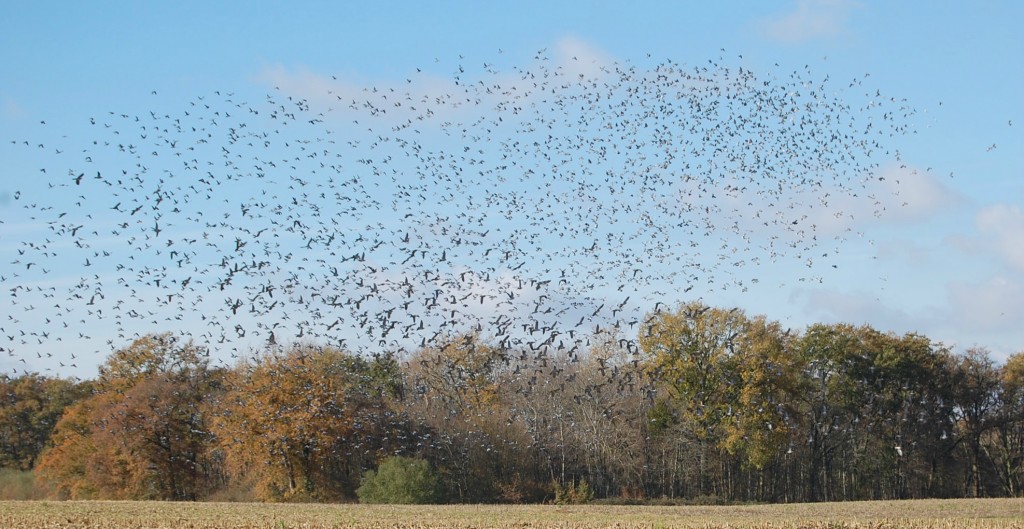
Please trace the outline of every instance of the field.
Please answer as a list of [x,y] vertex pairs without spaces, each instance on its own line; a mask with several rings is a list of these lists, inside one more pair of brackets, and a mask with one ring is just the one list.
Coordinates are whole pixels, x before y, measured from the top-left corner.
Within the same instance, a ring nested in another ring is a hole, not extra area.
[[781,505],[656,507],[617,506],[380,506],[354,505],[217,503],[0,501],[0,527],[7,529],[59,529],[82,528],[100,529],[173,528],[207,529],[360,528],[555,528],[574,529],[597,528],[806,528],[1024,528],[1024,499],[984,499],[980,500],[934,500],[891,502],[861,502]]

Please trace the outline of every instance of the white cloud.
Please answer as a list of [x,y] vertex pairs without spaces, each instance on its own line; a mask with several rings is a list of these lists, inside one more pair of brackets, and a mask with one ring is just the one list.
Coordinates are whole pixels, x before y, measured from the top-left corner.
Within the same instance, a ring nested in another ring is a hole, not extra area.
[[956,281],[947,286],[948,305],[941,321],[937,323],[934,333],[943,333],[948,336],[935,336],[958,350],[980,345],[991,351],[993,359],[1004,360],[1011,354],[1024,350],[1024,338],[1020,325],[1020,314],[1024,314],[1024,283],[1018,278],[1003,276],[995,276],[981,281]]
[[950,309],[950,324],[968,331],[985,332],[1018,330],[1018,315],[1024,314],[1024,283],[1014,279],[1002,276],[997,276],[978,282],[956,281],[948,286]]
[[256,81],[265,82],[289,94],[298,94],[308,98],[323,99],[337,91],[339,96],[350,98],[356,93],[362,91],[360,87],[342,82],[333,81],[322,75],[311,72],[301,67],[293,71],[280,64],[265,66],[256,76]]
[[877,255],[879,259],[891,262],[901,262],[915,268],[922,268],[926,266],[931,266],[935,264],[937,251],[935,248],[925,245],[913,240],[903,239],[897,240],[888,240],[877,243]]
[[942,180],[929,171],[903,165],[894,165],[879,170],[876,178],[865,183],[863,188],[854,193],[848,188],[844,189],[835,187],[820,192],[821,202],[809,216],[810,222],[817,226],[820,234],[840,234],[846,232],[867,230],[876,227],[881,223],[900,225],[924,223],[968,203],[965,197],[947,186]]
[[795,9],[791,12],[764,20],[761,25],[766,36],[774,40],[793,43],[816,39],[829,38],[840,36],[848,32],[846,25],[850,10],[859,5],[855,2],[850,0],[799,0]]
[[[930,304],[912,308],[892,300],[879,299],[874,293],[862,291],[843,291],[831,289],[798,289],[793,292],[790,301],[801,310],[805,318],[810,322],[867,324],[880,331],[901,334],[913,332],[922,334],[937,343],[941,343],[957,351],[980,345],[990,351],[994,359],[1003,360],[1014,352],[1024,350],[1024,341],[1019,324],[1019,315],[1024,313],[1024,282],[1011,277],[997,276],[986,279],[951,282],[945,286],[945,297]],[[934,285],[939,290],[943,285]]]
[[456,111],[461,101],[457,96],[468,92],[466,85],[458,86],[455,81],[422,72],[410,73],[410,78],[397,81],[391,79],[367,80],[354,76],[344,77],[320,74],[301,67],[289,68],[280,64],[264,67],[255,77],[256,81],[269,85],[292,97],[304,100],[321,112],[340,112],[346,115],[372,113],[377,121],[391,124],[427,117],[436,113]]
[[613,65],[614,60],[602,51],[591,44],[578,38],[569,36],[561,39],[555,44],[556,64],[571,78],[582,77],[591,78],[601,76],[601,68]]
[[976,227],[983,238],[982,246],[988,248],[1002,258],[1007,265],[1014,270],[1024,273],[1024,213],[1017,205],[1001,204],[994,204],[981,209],[976,216],[975,221]]
[[884,179],[879,182],[887,198],[883,200],[887,211],[885,218],[898,222],[907,221],[914,222],[926,220],[951,208],[966,203],[965,198],[951,189],[932,172],[911,167],[902,166],[885,169],[879,174]]
[[885,303],[874,294],[867,292],[842,292],[835,289],[795,289],[791,296],[791,301],[802,306],[803,313],[814,322],[862,324],[868,324],[882,331],[904,332],[919,331],[915,327],[920,321],[906,312]]
[[[498,72],[486,66],[484,70],[467,69],[454,77],[437,75],[417,70],[400,79],[371,79],[350,75],[326,75],[303,68],[277,64],[264,67],[255,77],[256,82],[267,84],[290,96],[303,99],[321,111],[332,110],[346,115],[372,112],[378,122],[393,124],[432,117],[447,119],[465,112],[478,112],[504,100],[525,98],[538,93],[536,82],[514,71]],[[614,66],[615,60],[592,44],[576,37],[567,36],[558,40],[550,49],[550,63],[545,65],[558,75],[570,80],[585,79],[592,80],[605,75],[604,68]]]

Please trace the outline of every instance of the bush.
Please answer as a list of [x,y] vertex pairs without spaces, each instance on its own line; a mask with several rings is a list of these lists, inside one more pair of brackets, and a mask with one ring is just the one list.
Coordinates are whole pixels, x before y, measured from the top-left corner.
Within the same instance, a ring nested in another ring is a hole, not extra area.
[[555,498],[554,502],[559,505],[584,504],[591,502],[594,498],[594,493],[585,479],[577,483],[571,483],[563,485],[556,483],[554,485]]
[[440,479],[425,460],[395,456],[383,460],[376,472],[370,470],[364,473],[360,487],[355,491],[361,503],[382,504],[420,504],[439,503],[442,499]]
[[542,503],[551,498],[552,493],[552,489],[544,485],[533,480],[523,478],[519,476],[515,476],[514,478],[508,481],[502,481],[497,483],[498,494],[497,499],[499,503],[522,504],[533,504]]
[[235,503],[258,502],[260,499],[255,492],[251,484],[241,480],[237,482],[230,482],[214,490],[202,499],[204,501],[230,503]]
[[0,468],[0,500],[35,500],[46,499],[49,495],[45,487],[37,481],[33,472],[6,468]]

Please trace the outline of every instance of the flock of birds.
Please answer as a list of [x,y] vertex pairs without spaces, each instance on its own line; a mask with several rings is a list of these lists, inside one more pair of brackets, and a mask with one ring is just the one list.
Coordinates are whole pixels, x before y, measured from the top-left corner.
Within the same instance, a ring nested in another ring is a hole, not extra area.
[[[139,334],[168,331],[183,334],[226,355],[246,355],[255,349],[305,342],[340,346],[356,352],[409,351],[473,333],[501,347],[534,355],[580,354],[595,335],[612,334],[632,352],[646,314],[688,297],[690,290],[745,289],[758,281],[757,267],[777,262],[805,269],[809,280],[832,263],[851,231],[851,196],[878,209],[885,201],[872,191],[879,164],[899,158],[891,139],[910,132],[914,110],[904,102],[863,86],[863,78],[840,82],[814,78],[810,69],[762,74],[720,59],[692,66],[669,61],[651,65],[552,60],[543,50],[525,65],[501,71],[492,63],[475,70],[464,64],[444,78],[418,71],[395,86],[354,89],[325,78],[318,93],[278,88],[264,98],[249,100],[229,91],[214,92],[158,111],[98,113],[80,128],[40,123],[39,139],[9,139],[7,147],[39,164],[8,202],[18,212],[0,223],[6,253],[0,278],[8,312],[0,323],[0,348],[25,371],[69,341],[81,352],[122,347]],[[61,353],[60,366],[76,365],[76,353]]]

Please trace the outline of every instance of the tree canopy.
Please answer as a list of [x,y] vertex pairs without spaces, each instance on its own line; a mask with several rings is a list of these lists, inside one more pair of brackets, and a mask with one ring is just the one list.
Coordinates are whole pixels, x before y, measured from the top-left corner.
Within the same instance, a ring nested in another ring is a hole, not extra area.
[[797,332],[763,316],[693,302],[649,313],[637,330],[638,349],[614,330],[586,337],[587,349],[537,351],[488,342],[482,332],[455,335],[402,356],[384,352],[370,356],[314,344],[270,345],[231,367],[211,368],[204,347],[166,334],[146,336],[111,354],[94,381],[76,382],[33,375],[0,378],[0,459],[4,468],[31,470],[60,497],[188,500],[228,498],[275,501],[500,502],[566,501],[566,494],[585,485],[586,498],[713,498],[743,501],[825,501],[861,499],[1020,495],[1024,478],[1024,352],[1013,355],[1000,365],[981,347],[959,353],[916,333],[900,335],[844,324],[815,324]]

